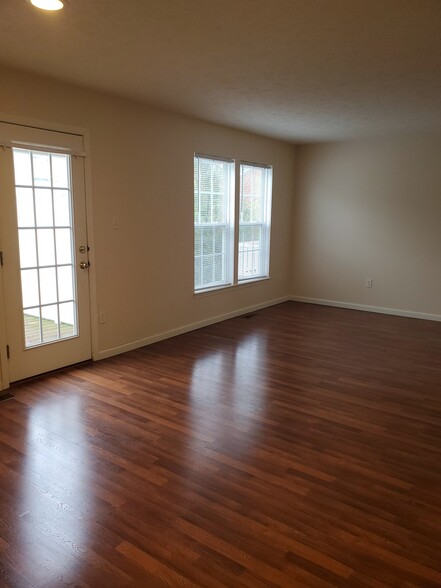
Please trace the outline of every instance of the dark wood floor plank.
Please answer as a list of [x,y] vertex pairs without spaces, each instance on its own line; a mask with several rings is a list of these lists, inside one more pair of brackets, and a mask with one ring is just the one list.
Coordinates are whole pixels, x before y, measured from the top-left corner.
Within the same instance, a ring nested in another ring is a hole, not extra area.
[[99,586],[243,588],[433,588],[441,586],[441,323],[287,302],[94,364],[71,368],[14,386],[14,399],[0,405],[0,585],[41,588],[71,586],[95,588]]

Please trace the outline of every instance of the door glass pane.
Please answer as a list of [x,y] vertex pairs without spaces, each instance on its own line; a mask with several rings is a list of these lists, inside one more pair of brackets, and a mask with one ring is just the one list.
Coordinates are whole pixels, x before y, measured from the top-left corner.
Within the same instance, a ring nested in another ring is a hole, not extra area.
[[71,219],[70,218],[70,205],[69,192],[66,190],[53,190],[54,203],[55,223],[56,226],[70,226]]
[[32,186],[33,182],[32,181],[31,153],[29,150],[17,149],[13,150],[14,163],[15,181],[16,185],[21,186]]
[[40,280],[40,296],[41,304],[49,304],[57,301],[57,287],[55,267],[51,268],[43,268],[39,270]]
[[62,154],[51,154],[33,150],[13,149],[15,177],[23,311],[23,322],[26,348],[78,335],[77,318],[76,281],[73,252],[72,199],[70,167],[70,156]]
[[62,338],[71,337],[76,333],[76,318],[74,304],[73,302],[67,302],[59,305],[60,319],[60,335]]
[[22,294],[23,308],[31,307],[35,306],[39,304],[39,293],[38,272],[35,268],[31,270],[22,270],[21,272]]
[[42,334],[43,342],[49,342],[54,340],[59,339],[58,318],[58,305],[54,304],[49,306],[43,306],[41,309],[41,316]]
[[36,240],[35,229],[19,229],[19,242],[20,260],[20,264],[21,268],[32,268],[37,266],[37,259]]
[[37,226],[44,227],[48,227],[53,225],[52,193],[51,189],[36,189],[35,192],[36,214],[36,218]]
[[70,301],[74,299],[74,293],[72,275],[72,265],[64,266],[58,268],[58,297],[59,301]]
[[28,347],[40,344],[41,342],[41,335],[40,312],[40,307],[26,309],[24,312],[25,342],[27,348]]
[[33,175],[33,186],[51,186],[50,159],[50,157],[48,153],[32,151]]
[[55,258],[54,235],[54,229],[38,229],[37,232],[38,252],[39,262],[39,266],[48,266],[55,265]]
[[17,213],[18,227],[35,227],[34,209],[33,192],[32,188],[16,188]]
[[65,155],[59,154],[51,154],[53,186],[55,187],[64,188],[68,188],[69,186],[68,178],[69,174],[69,163],[68,159]]
[[58,264],[68,264],[72,263],[72,242],[71,229],[56,229],[55,233],[56,235],[56,246],[57,258]]

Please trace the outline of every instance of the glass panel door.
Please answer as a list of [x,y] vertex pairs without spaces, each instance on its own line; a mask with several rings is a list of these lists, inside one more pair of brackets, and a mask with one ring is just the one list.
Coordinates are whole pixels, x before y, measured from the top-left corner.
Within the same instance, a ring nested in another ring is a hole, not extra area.
[[84,141],[81,135],[46,130],[0,122],[0,189],[1,199],[0,232],[3,264],[0,268],[0,340],[0,357],[3,383],[12,382],[86,360],[91,358],[91,337],[86,207],[84,156]]

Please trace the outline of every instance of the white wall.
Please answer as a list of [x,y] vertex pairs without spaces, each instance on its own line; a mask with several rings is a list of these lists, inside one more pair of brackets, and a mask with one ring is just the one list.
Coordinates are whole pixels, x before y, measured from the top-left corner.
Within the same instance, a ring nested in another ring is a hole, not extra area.
[[[296,165],[298,182],[293,221],[292,295],[301,297],[373,306],[441,316],[441,136],[298,146]],[[372,290],[365,287],[365,278],[373,279]]]
[[[90,130],[93,214],[94,223],[97,299],[98,310],[106,310],[107,323],[99,326],[98,351],[102,352],[215,316],[274,300],[289,294],[291,253],[289,248],[294,184],[294,147],[285,143],[176,115],[137,103],[8,69],[1,69],[0,74],[0,112],[10,116],[38,119],[49,126],[60,123]],[[193,293],[193,152],[223,156],[274,165],[274,171],[271,255],[271,280],[196,298]],[[121,230],[112,230],[113,216],[120,217]]]

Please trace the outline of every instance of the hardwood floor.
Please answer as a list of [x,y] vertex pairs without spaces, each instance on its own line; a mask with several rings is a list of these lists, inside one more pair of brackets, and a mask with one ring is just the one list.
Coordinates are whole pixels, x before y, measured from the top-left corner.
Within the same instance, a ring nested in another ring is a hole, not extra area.
[[59,372],[13,388],[15,398],[0,405],[0,586],[20,587],[88,586],[201,587],[441,587],[441,323],[293,303],[286,303],[103,361]]

